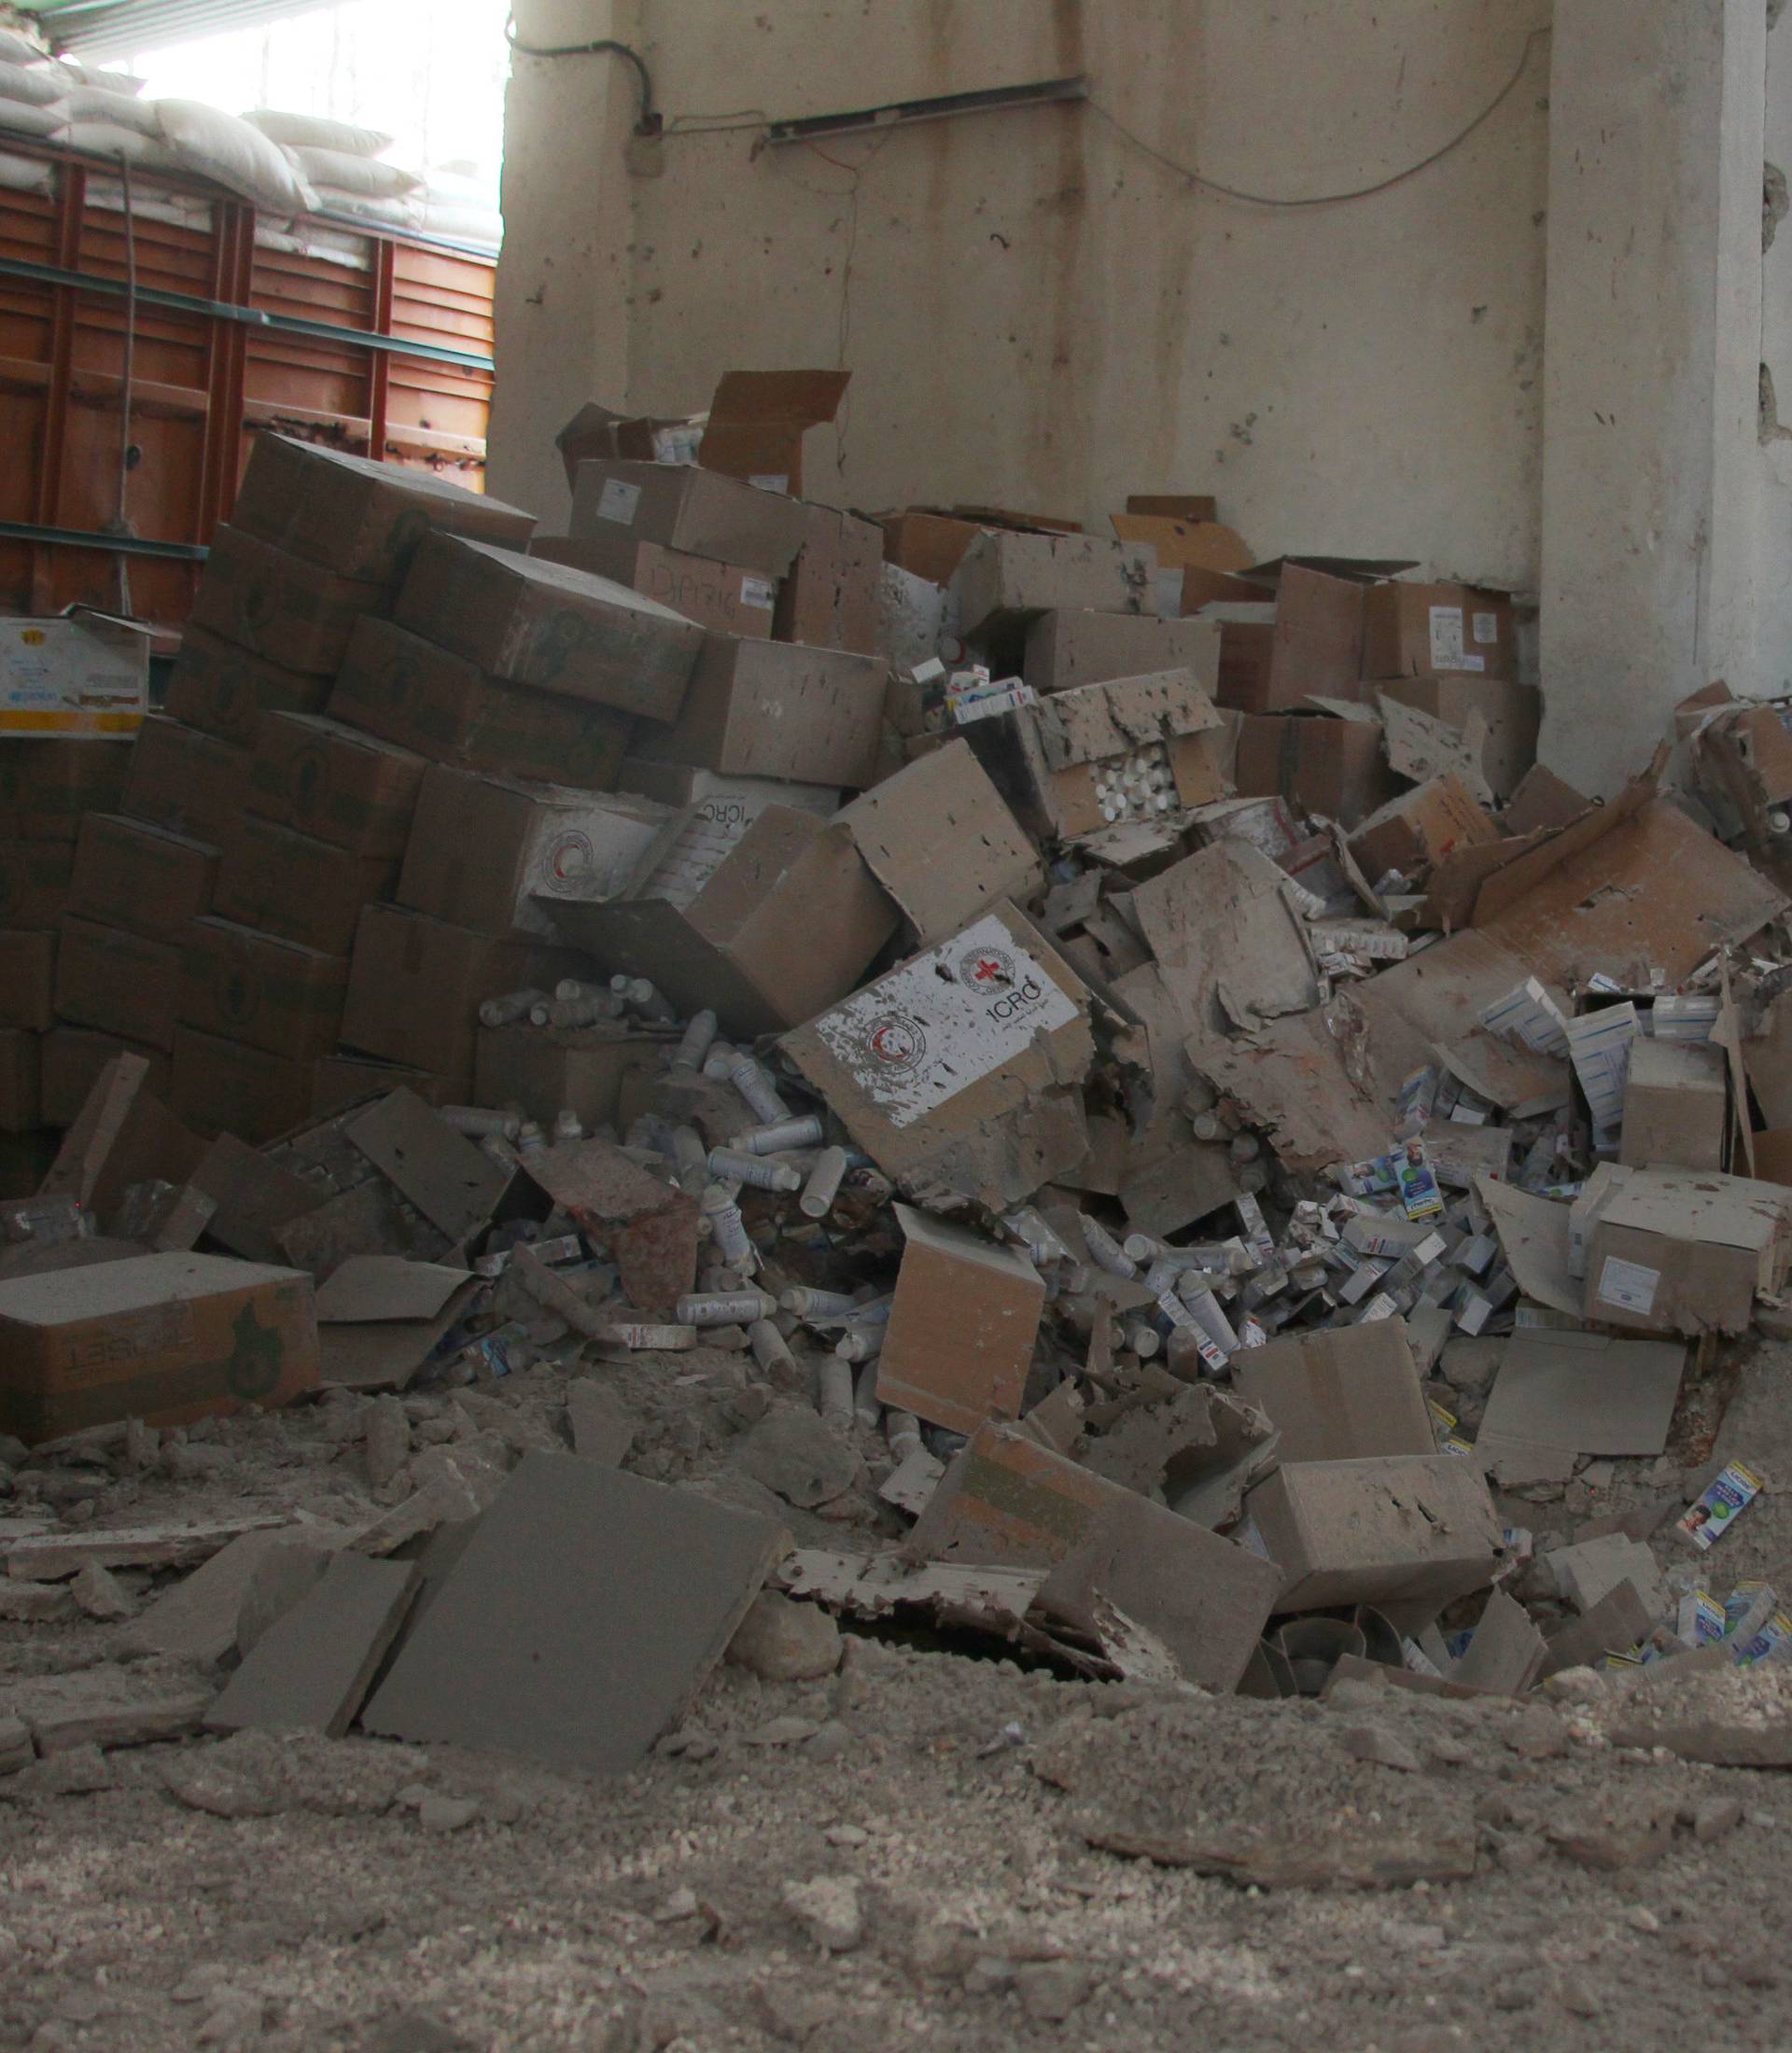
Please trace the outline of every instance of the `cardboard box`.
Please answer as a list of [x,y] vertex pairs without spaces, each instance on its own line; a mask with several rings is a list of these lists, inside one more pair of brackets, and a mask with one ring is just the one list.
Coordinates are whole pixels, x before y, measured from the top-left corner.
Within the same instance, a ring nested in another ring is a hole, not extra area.
[[57,935],[53,932],[0,929],[0,1027],[45,1031],[53,1024],[54,970]]
[[35,1032],[19,1028],[0,1027],[0,1134],[21,1135],[35,1131],[42,1124],[39,1071],[39,1036]]
[[1353,700],[1361,695],[1364,603],[1368,588],[1358,575],[1341,576],[1296,562],[1281,566],[1273,591],[1273,616],[1267,620],[1223,620],[1218,703],[1242,712],[1259,714],[1295,708],[1313,694]]
[[154,940],[70,915],[60,924],[56,983],[56,1010],[62,1019],[165,1051],[171,1050],[179,1007],[182,944]]
[[1669,1042],[1639,1037],[1631,1047],[1619,1160],[1631,1167],[1673,1166],[1687,1169],[1722,1170],[1729,1127],[1729,1095],[1724,1050],[1711,1042]]
[[620,790],[646,797],[680,812],[693,806],[707,822],[731,831],[737,839],[768,803],[779,803],[832,819],[840,809],[843,795],[839,788],[766,777],[723,775],[707,769],[627,757],[616,780]]
[[432,1107],[465,1101],[470,1080],[465,1078],[446,1079],[420,1069],[369,1057],[341,1053],[316,1059],[312,1066],[312,1094],[310,1115],[316,1118],[399,1088],[408,1089]]
[[1380,722],[1328,718],[1323,716],[1244,716],[1239,721],[1233,775],[1239,797],[1285,797],[1301,811],[1353,828],[1394,795],[1399,787],[1385,762]]
[[182,1024],[176,1030],[169,1091],[175,1110],[192,1129],[207,1136],[228,1134],[251,1147],[260,1147],[292,1131],[312,1116],[312,1064]]
[[190,616],[190,622],[296,672],[329,677],[339,668],[355,623],[363,616],[385,610],[388,594],[385,584],[336,575],[228,524],[217,528]]
[[1253,552],[1237,532],[1210,517],[1197,520],[1180,515],[1132,510],[1110,517],[1114,533],[1120,540],[1152,547],[1160,573],[1181,574],[1191,569],[1227,575],[1248,570],[1253,562]]
[[620,527],[612,535],[582,538],[539,536],[531,545],[531,555],[624,584],[705,628],[751,638],[771,637],[778,584],[762,573],[643,541]]
[[453,533],[516,551],[525,547],[535,526],[534,516],[440,477],[428,469],[378,461],[264,432],[256,438],[232,510],[233,527],[345,578],[367,580],[389,588],[402,576],[424,533]]
[[917,760],[847,805],[837,817],[874,875],[892,898],[923,945],[956,930],[1000,900],[1026,901],[1043,885],[1041,859],[966,742],[960,737]]
[[0,840],[75,840],[86,811],[117,811],[137,750],[127,738],[105,742],[53,740],[11,742],[0,749]]
[[1583,1317],[1625,1331],[1692,1334],[1746,1332],[1757,1292],[1779,1293],[1792,1260],[1792,1192],[1776,1184],[1706,1172],[1634,1168],[1611,1193],[1589,1236]]
[[1056,610],[1091,610],[1133,614],[1155,614],[1155,558],[1152,549],[1099,537],[985,531],[968,548],[951,581],[960,608],[960,632],[967,636],[1027,625],[1042,614]]
[[882,518],[885,561],[938,586],[947,586],[982,528],[973,522],[926,510],[914,509]]
[[0,1281],[0,1427],[32,1445],[90,1427],[133,1418],[154,1426],[171,1426],[254,1405],[278,1407],[316,1386],[320,1369],[310,1278],[295,1271],[259,1266],[215,1255],[155,1254]]
[[1371,886],[1393,870],[1409,880],[1461,848],[1499,842],[1503,838],[1500,825],[1477,803],[1457,777],[1447,774],[1400,794],[1363,821],[1351,834],[1350,850]]
[[1542,695],[1538,688],[1505,678],[1457,676],[1403,677],[1376,684],[1373,691],[1461,729],[1477,714],[1486,723],[1487,738],[1482,756],[1482,772],[1496,799],[1507,801],[1535,765],[1542,714]]
[[210,911],[218,865],[218,851],[211,845],[141,820],[116,815],[90,814],[83,822],[75,855],[69,909],[82,918],[134,931],[155,941],[183,942],[191,921]]
[[1044,1302],[1044,1282],[1024,1253],[899,1204],[894,1210],[905,1242],[876,1376],[877,1400],[955,1432],[972,1434],[987,1423],[1017,1418]]
[[194,922],[184,956],[180,986],[179,1023],[301,1063],[328,1050],[337,1040],[348,971],[346,957],[328,955],[288,940],[214,916]]
[[[1060,691],[1040,704],[971,721],[960,732],[999,791],[1029,831],[1041,841],[1093,834],[1123,818],[1157,824],[1166,810],[1180,810],[1226,796],[1229,789],[1221,765],[1227,724],[1188,671],[1172,671]],[[1133,771],[1160,774],[1169,808],[1158,808],[1153,797],[1137,795],[1126,781]]]
[[1148,616],[1055,609],[1040,617],[1027,632],[1023,680],[1042,696],[1085,685],[1177,670],[1185,670],[1211,698],[1218,686],[1221,632],[1217,623],[1195,620],[1167,620]]
[[1187,522],[1209,523],[1217,521],[1217,502],[1213,495],[1163,494],[1133,494],[1127,496],[1125,511],[1128,514],[1160,517]]
[[588,1130],[617,1124],[620,1096],[629,1077],[642,1071],[657,1080],[664,1075],[665,1043],[630,1032],[619,1023],[577,1029],[538,1028],[525,1025],[478,1030],[473,1101],[485,1106],[516,1106],[548,1130],[560,1110],[571,1109]]
[[134,1054],[147,1065],[142,1087],[154,1096],[166,1096],[172,1087],[172,1061],[170,1052],[100,1030],[60,1022],[44,1035],[41,1049],[41,1080],[44,1119],[49,1126],[67,1127],[76,1122],[106,1064],[121,1054]]
[[1088,991],[1060,955],[1012,906],[1001,905],[784,1037],[783,1049],[873,1160],[908,1191],[952,1190],[1001,1208],[1019,1202],[1081,1161],[1089,1148],[1080,1082],[1093,1058]]
[[1250,1493],[1244,1509],[1286,1580],[1275,1608],[1281,1612],[1303,1612],[1355,1603],[1443,1606],[1491,1584],[1506,1560],[1501,1523],[1477,1464],[1456,1457],[1428,1455],[1285,1464]]
[[796,809],[772,805],[716,860],[718,835],[693,814],[674,820],[621,894],[608,903],[564,902],[552,907],[554,924],[564,937],[610,971],[647,977],[685,1013],[711,1007],[730,1032],[758,1034],[797,1025],[849,990],[894,931],[899,915],[844,830]]
[[396,896],[399,903],[451,924],[494,934],[552,936],[555,930],[544,900],[605,900],[624,887],[672,817],[666,808],[627,794],[597,794],[436,766],[423,782]]
[[1395,580],[1375,586],[1364,595],[1363,678],[1371,679],[1468,674],[1509,680],[1518,675],[1514,612],[1507,594],[1456,584],[1414,584]]
[[780,491],[764,490],[710,469],[652,462],[610,460],[581,463],[575,482],[568,531],[571,538],[655,543],[667,550],[735,566],[776,581],[788,573],[805,542],[810,510]]
[[680,763],[730,775],[761,776],[861,789],[875,776],[888,671],[880,661],[842,651],[747,640],[711,634],[705,637],[680,716],[670,728],[644,727],[637,733],[632,753],[644,760]]
[[329,842],[367,859],[393,860],[401,859],[427,761],[418,754],[322,716],[281,714],[264,719],[246,778],[245,807],[264,818]]
[[391,898],[399,874],[399,862],[390,856],[368,856],[248,813],[231,830],[222,852],[212,910],[222,919],[273,934],[326,955],[345,957],[352,948],[361,909],[368,903]]
[[882,624],[880,596],[884,553],[882,530],[875,524],[829,507],[805,506],[805,532],[803,545],[778,590],[775,631],[779,640],[875,656],[881,653]]
[[53,929],[68,908],[74,871],[74,855],[66,844],[56,842],[16,841],[0,843],[0,925],[15,929],[46,930]]
[[725,372],[704,414],[679,417],[625,417],[594,402],[581,409],[556,438],[571,485],[583,461],[622,458],[664,464],[697,465],[767,489],[801,496],[803,443],[806,429],[833,420],[852,373],[847,370],[791,370]]
[[43,1171],[54,1155],[60,1136],[53,1129],[46,1128],[34,1133],[19,1135],[0,1135],[0,1199],[25,1198],[36,1194]]
[[623,585],[533,556],[523,556],[450,537],[431,536],[420,546],[393,613],[399,623],[476,663],[491,676],[651,719],[671,721],[678,715],[705,632],[696,624]]
[[1276,1601],[1280,1570],[1205,1528],[1041,1445],[1016,1428],[989,1425],[979,1430],[948,1467],[903,1550],[908,1559],[1050,1570],[1037,1596],[1043,1605],[1084,1621],[1119,1612],[1169,1651],[1185,1678],[1202,1688],[1229,1693],[1240,1681]]
[[363,912],[353,953],[340,1038],[349,1048],[448,1078],[472,1078],[478,1008],[483,1000],[525,988],[552,989],[561,978],[592,975],[590,960],[568,949],[480,934],[399,908],[373,905]]
[[292,670],[191,625],[184,633],[165,695],[164,709],[171,717],[241,747],[253,747],[263,715],[274,712],[321,712],[331,690],[330,679]]
[[1435,1452],[1435,1436],[1404,1320],[1393,1318],[1364,1324],[1291,1334],[1236,1357],[1233,1384],[1239,1398],[1263,1411],[1279,1433],[1278,1459],[1292,1464],[1395,1456],[1428,1456]]
[[469,769],[533,777],[587,789],[607,789],[613,783],[634,725],[626,714],[489,678],[477,665],[384,620],[369,619],[357,629],[328,705],[329,717],[431,759]]
[[216,847],[229,824],[242,812],[246,797],[251,751],[161,715],[146,719],[133,751],[127,786],[119,810]]
[[0,618],[0,744],[32,739],[130,737],[136,733],[148,708],[150,632],[146,626],[79,608],[64,618]]

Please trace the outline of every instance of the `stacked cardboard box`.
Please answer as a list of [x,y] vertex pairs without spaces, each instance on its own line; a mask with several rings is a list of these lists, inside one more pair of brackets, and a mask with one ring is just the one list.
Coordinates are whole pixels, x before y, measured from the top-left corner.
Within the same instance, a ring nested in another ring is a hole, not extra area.
[[8,1184],[29,1189],[47,1162],[50,1131],[67,1123],[86,1088],[68,1075],[67,1052],[55,1029],[59,932],[69,910],[83,818],[91,808],[105,811],[117,806],[130,762],[129,740],[33,740],[0,745],[0,1156]]

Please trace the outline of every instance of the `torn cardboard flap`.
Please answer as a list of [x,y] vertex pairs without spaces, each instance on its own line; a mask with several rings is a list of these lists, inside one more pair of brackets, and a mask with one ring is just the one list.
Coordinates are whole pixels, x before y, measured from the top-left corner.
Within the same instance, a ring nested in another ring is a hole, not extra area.
[[1248,843],[1229,838],[1204,848],[1139,887],[1131,899],[1140,928],[1162,972],[1165,987],[1193,1030],[1230,1024],[1248,1029],[1281,1014],[1311,1011],[1322,999],[1319,977],[1306,926],[1292,905],[1285,874]]
[[1664,1450],[1687,1356],[1684,1344],[1621,1340],[1595,1333],[1533,1328],[1517,1331],[1505,1345],[1502,1363],[1487,1404],[1478,1445],[1484,1451],[1489,1436],[1597,1457],[1658,1456]]
[[1476,1181],[1475,1189],[1497,1234],[1507,1264],[1524,1294],[1541,1306],[1576,1317],[1581,1314],[1583,1292],[1570,1270],[1570,1208],[1563,1203],[1532,1194],[1512,1185],[1482,1177]]
[[399,1257],[368,1255],[349,1257],[316,1290],[316,1316],[320,1324],[423,1320],[434,1320],[451,1299],[475,1278],[468,1271],[441,1264],[412,1262]]
[[1379,1456],[1431,1455],[1436,1441],[1403,1318],[1396,1317],[1365,1324],[1289,1334],[1240,1354],[1235,1363],[1235,1383],[1239,1397],[1261,1411],[1280,1433],[1279,1459],[1285,1463],[1351,1459]]
[[1447,774],[1455,776],[1477,804],[1491,805],[1495,802],[1481,767],[1486,737],[1485,719],[1474,713],[1461,731],[1385,693],[1377,695],[1383,720],[1389,764],[1396,774],[1421,784]]

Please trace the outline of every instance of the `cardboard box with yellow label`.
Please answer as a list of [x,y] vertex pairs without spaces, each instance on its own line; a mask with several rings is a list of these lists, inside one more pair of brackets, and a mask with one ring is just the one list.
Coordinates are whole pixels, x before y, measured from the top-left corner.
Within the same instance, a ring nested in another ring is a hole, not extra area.
[[148,708],[149,633],[143,626],[79,608],[62,618],[0,618],[0,741],[50,737],[102,740],[128,739],[134,735]]

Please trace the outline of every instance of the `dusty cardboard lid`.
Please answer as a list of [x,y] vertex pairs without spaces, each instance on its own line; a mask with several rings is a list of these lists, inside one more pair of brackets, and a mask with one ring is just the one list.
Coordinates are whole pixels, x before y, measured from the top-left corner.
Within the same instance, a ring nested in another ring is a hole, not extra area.
[[60,1326],[148,1310],[156,1307],[272,1285],[312,1287],[312,1278],[301,1270],[243,1262],[231,1257],[188,1253],[156,1252],[98,1265],[63,1269],[11,1279],[0,1285],[0,1317],[35,1326]]
[[798,430],[833,420],[851,376],[851,371],[814,370],[769,371],[729,371],[719,381],[709,411],[708,426],[721,427],[775,424]]

